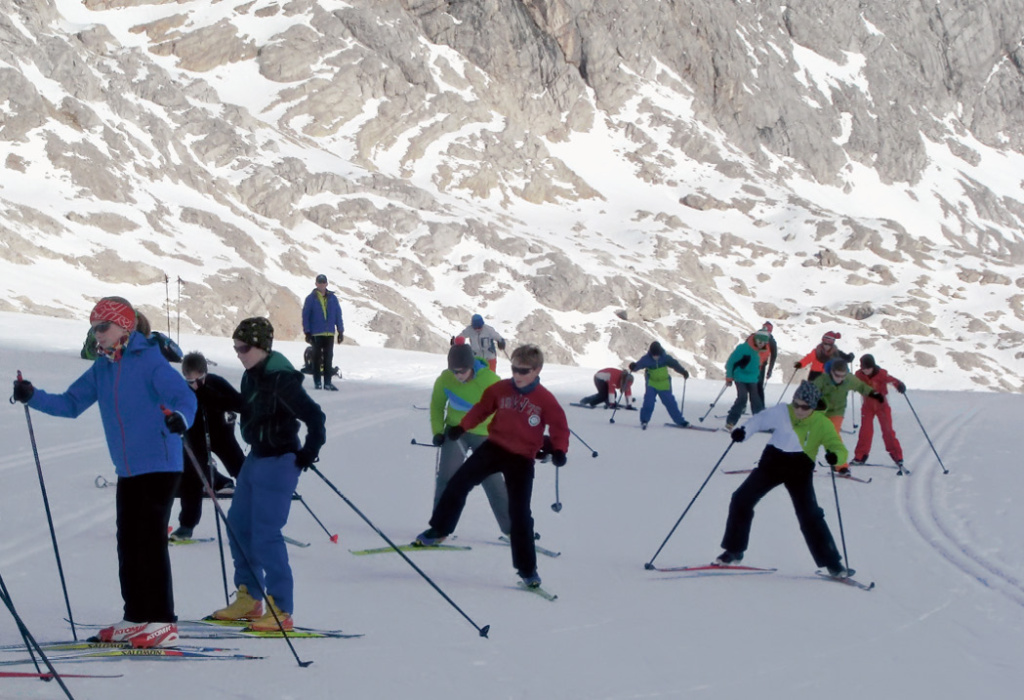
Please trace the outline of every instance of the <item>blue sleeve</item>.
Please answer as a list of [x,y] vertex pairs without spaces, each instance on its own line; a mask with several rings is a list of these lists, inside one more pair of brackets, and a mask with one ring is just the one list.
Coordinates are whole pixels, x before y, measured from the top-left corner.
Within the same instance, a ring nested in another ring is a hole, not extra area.
[[639,370],[653,368],[654,366],[652,358],[648,355],[643,355],[635,364],[635,370]]
[[184,417],[189,428],[193,425],[197,407],[197,401],[196,396],[182,376],[166,362],[157,363],[152,375],[153,387],[163,406],[172,411],[181,413]]
[[307,296],[303,306],[302,315],[302,320],[303,332],[308,335],[313,330],[311,325],[312,319],[311,296]]
[[28,404],[33,408],[47,414],[60,417],[76,418],[96,402],[97,398],[97,392],[94,365],[84,373],[62,394],[50,394],[37,388]]
[[343,318],[339,300],[338,300],[336,295],[332,295],[332,304],[336,312],[337,318],[336,326],[339,333],[344,333],[344,329]]

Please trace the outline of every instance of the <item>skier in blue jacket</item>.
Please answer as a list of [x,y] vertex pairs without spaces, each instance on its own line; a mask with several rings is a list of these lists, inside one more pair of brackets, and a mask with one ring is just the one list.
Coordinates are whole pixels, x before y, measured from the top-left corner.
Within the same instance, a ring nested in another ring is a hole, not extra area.
[[656,399],[660,399],[676,425],[684,428],[689,425],[676,403],[671,386],[670,368],[683,375],[684,379],[688,379],[689,373],[677,360],[666,353],[659,342],[653,341],[647,353],[636,362],[629,365],[630,372],[645,371],[646,389],[640,413],[641,428],[646,429],[653,413]]
[[339,301],[335,293],[327,289],[328,280],[325,274],[319,274],[315,281],[316,287],[306,298],[303,309],[302,318],[305,339],[313,348],[312,364],[314,383],[314,389],[337,391],[332,382],[333,370],[333,347],[336,332],[336,343],[340,345],[344,338],[344,325]]
[[137,314],[129,302],[119,297],[105,297],[97,303],[90,316],[98,356],[93,363],[63,394],[53,394],[34,388],[28,380],[15,380],[13,398],[49,415],[75,418],[97,403],[108,447],[118,477],[116,491],[116,533],[121,593],[124,603],[123,621],[99,631],[101,641],[129,641],[136,647],[170,646],[178,640],[167,538],[168,526],[173,502],[183,470],[182,435],[193,420],[197,406],[196,397],[180,374],[165,360],[157,343],[136,332]]

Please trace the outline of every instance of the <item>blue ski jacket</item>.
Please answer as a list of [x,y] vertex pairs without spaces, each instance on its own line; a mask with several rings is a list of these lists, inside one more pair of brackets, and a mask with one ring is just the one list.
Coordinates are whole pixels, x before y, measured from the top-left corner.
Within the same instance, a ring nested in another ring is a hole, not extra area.
[[99,404],[101,419],[111,458],[119,478],[157,472],[181,472],[183,468],[183,450],[181,436],[171,433],[165,425],[162,406],[183,415],[187,425],[192,425],[197,407],[196,397],[183,378],[165,359],[157,343],[133,331],[119,361],[113,361],[101,356],[63,394],[51,394],[37,388],[28,404],[32,408],[53,416],[76,418],[95,403]]

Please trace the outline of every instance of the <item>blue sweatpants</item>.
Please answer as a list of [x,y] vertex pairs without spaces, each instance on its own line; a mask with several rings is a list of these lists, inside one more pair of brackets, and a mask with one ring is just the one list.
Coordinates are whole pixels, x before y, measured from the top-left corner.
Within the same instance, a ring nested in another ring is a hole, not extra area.
[[659,398],[665,407],[673,421],[678,425],[684,425],[686,422],[677,404],[671,389],[659,390],[655,389],[651,386],[647,386],[645,393],[643,402],[640,413],[640,422],[644,424],[648,423],[653,413],[656,398]]
[[234,537],[229,538],[234,568],[234,582],[236,586],[246,585],[250,595],[257,599],[262,597],[261,588],[271,595],[279,609],[288,613],[294,612],[293,580],[282,530],[288,519],[293,494],[297,487],[300,471],[295,465],[295,454],[289,453],[281,456],[258,458],[248,455],[239,474],[228,515],[228,522]]

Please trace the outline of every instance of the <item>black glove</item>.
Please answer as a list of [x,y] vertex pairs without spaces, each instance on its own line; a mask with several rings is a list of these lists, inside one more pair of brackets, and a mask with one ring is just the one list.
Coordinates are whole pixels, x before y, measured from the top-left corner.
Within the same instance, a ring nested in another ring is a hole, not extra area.
[[450,341],[450,345],[453,346],[455,345],[455,336],[451,336]]
[[340,345],[341,344],[343,343],[344,338],[344,334],[340,331],[337,335],[336,343]]
[[312,465],[318,460],[318,456],[306,447],[304,447],[295,453],[295,463],[298,468],[305,470]]
[[871,398],[876,400],[884,404],[885,399],[884,395],[876,391],[872,391],[868,396]]
[[445,439],[444,433],[439,433],[434,435],[432,441],[434,446],[440,446],[444,443]]
[[734,429],[731,433],[731,437],[734,442],[741,442],[745,440],[746,434],[744,427],[739,427]]
[[555,450],[551,453],[552,457],[552,462],[555,467],[562,467],[566,464],[567,458],[565,452],[561,450]]
[[504,351],[506,347],[506,342],[504,339],[500,339],[496,342],[497,346],[500,350]]
[[838,463],[838,458],[835,453],[830,451],[826,451],[825,456],[826,461],[830,466],[834,466]]
[[803,367],[802,366],[801,362],[798,361],[793,364],[794,369],[800,369]]
[[769,369],[766,373],[765,378],[766,380],[770,379],[772,375],[772,371],[770,370]]
[[553,446],[549,435],[545,434],[543,437],[543,441],[542,446],[535,455],[535,459],[544,462],[549,458],[553,450]]
[[688,379],[690,375],[688,371],[684,368],[685,369],[682,369],[681,373],[684,378],[684,379]]
[[459,425],[448,427],[446,434],[447,439],[455,441],[457,440],[467,431]]
[[898,382],[896,386],[898,393],[903,394],[905,393],[906,389],[906,385],[902,382]]
[[314,342],[312,334],[308,333],[305,333],[305,342],[308,344],[312,345]]
[[630,362],[628,366],[628,368],[630,372],[634,372],[636,369],[636,363],[634,362]]
[[165,424],[170,432],[176,434],[184,434],[187,430],[186,422],[183,416],[180,412],[174,412],[165,416]]
[[27,404],[34,394],[34,388],[30,381],[19,379],[13,382],[13,391],[12,396],[13,400]]

